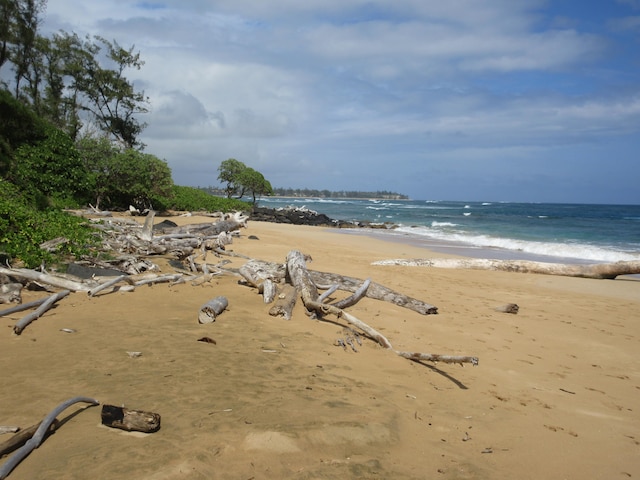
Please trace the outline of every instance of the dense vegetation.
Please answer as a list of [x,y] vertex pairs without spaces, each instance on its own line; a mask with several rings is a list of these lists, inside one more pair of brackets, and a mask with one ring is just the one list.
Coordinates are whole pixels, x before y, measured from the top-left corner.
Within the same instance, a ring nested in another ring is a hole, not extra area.
[[[140,209],[228,211],[250,209],[248,203],[208,195],[197,188],[175,186],[170,169],[164,160],[147,153],[139,137],[146,125],[138,117],[147,112],[148,99],[125,76],[130,69],[139,69],[144,64],[138,53],[100,37],[82,39],[74,33],[59,32],[48,38],[39,34],[38,27],[46,0],[0,0],[0,71],[4,80],[0,85],[0,255],[3,261],[33,267],[72,255],[82,255],[90,252],[96,240],[94,231],[79,218],[66,214],[63,209],[85,207],[90,204],[100,209],[123,210],[132,205]],[[40,248],[40,243],[63,236],[67,241],[57,248],[57,256]]]

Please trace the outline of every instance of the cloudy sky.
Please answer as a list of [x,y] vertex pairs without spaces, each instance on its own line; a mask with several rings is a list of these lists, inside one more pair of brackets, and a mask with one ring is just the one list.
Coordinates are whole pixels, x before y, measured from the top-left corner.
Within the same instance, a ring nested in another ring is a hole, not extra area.
[[196,186],[216,185],[219,162],[234,157],[264,174],[274,187],[372,191],[393,190],[417,199],[616,203],[640,204],[640,0],[150,0],[137,3],[129,0],[49,0],[42,30],[98,34],[140,51],[145,66],[126,75],[150,97],[151,112],[141,119],[149,124],[143,135],[146,151],[168,161],[176,184]]

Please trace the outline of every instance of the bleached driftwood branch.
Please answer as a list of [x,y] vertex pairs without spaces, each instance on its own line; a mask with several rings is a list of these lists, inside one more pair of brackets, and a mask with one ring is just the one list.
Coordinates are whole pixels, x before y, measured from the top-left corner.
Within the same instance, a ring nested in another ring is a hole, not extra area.
[[24,329],[32,322],[40,317],[45,312],[51,308],[55,303],[69,294],[71,292],[68,290],[63,290],[47,298],[35,311],[19,320],[14,326],[13,330],[16,335],[20,335]]
[[402,352],[394,349],[391,343],[386,337],[364,322],[340,308],[320,302],[316,285],[313,281],[309,272],[306,267],[306,263],[303,256],[299,251],[294,250],[289,252],[286,263],[288,276],[293,284],[299,292],[303,302],[308,309],[315,311],[321,315],[330,314],[345,320],[350,324],[359,329],[383,347],[392,351],[398,355],[411,360],[424,360],[438,362],[453,363],[478,365],[478,358],[470,356],[455,356],[434,354]]
[[97,284],[93,281],[81,282],[55,275],[41,273],[36,271],[22,268],[18,268],[14,269],[10,268],[0,267],[0,274],[5,274],[11,277],[18,279],[33,281],[52,286],[53,287],[60,288],[72,291],[88,291]]
[[621,275],[640,274],[640,261],[624,261],[613,263],[580,265],[514,260],[472,259],[436,259],[394,259],[375,261],[371,265],[386,266],[392,265],[460,269],[492,270],[525,273],[532,273],[565,276],[598,279],[613,279]]
[[92,398],[84,397],[74,397],[60,404],[43,419],[33,436],[4,463],[0,468],[0,480],[4,480],[23,459],[27,456],[35,449],[39,447],[43,440],[51,425],[55,420],[58,415],[73,404],[83,402],[92,405],[99,405],[98,401]]

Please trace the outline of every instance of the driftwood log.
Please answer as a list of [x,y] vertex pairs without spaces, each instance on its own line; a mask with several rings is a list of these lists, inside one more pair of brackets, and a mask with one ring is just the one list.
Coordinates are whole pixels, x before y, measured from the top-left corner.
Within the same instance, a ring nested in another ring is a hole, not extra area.
[[198,322],[201,324],[205,324],[212,323],[216,320],[217,316],[221,314],[228,306],[228,299],[223,296],[218,296],[208,302],[201,307],[198,314]]
[[71,292],[68,290],[64,290],[52,295],[45,300],[35,311],[20,319],[14,326],[13,330],[16,335],[20,335],[26,326],[37,319],[41,316],[48,310],[58,301],[68,295]]
[[272,316],[280,316],[289,321],[292,317],[292,312],[297,300],[297,292],[296,288],[288,284],[283,284],[280,289],[274,304],[270,309],[268,313]]
[[342,309],[318,301],[319,296],[316,285],[307,269],[304,257],[299,251],[293,250],[287,256],[287,273],[289,278],[298,291],[306,308],[317,313],[321,316],[328,314],[335,315],[338,319],[342,319],[360,330],[383,347],[392,351],[402,357],[416,361],[426,361],[463,364],[468,363],[478,366],[478,358],[471,356],[458,356],[399,351],[394,349],[391,343],[386,337],[364,322]]
[[0,285],[0,304],[5,303],[22,303],[22,298],[21,293],[23,286],[21,283],[5,283]]
[[640,261],[624,261],[613,263],[578,265],[515,260],[471,259],[392,259],[373,262],[372,265],[386,266],[390,265],[461,269],[492,270],[525,273],[532,273],[597,279],[613,279],[621,275],[640,274]]
[[[437,314],[437,307],[420,300],[407,296],[375,282],[369,282],[364,295],[368,298],[385,301],[417,312],[424,315]],[[278,283],[284,283],[286,275],[286,266],[282,264],[252,259],[239,269],[239,273],[247,280],[249,284],[259,289],[262,282],[268,278]],[[329,289],[337,285],[340,290],[355,293],[361,288],[366,281],[357,278],[331,273],[308,270],[312,280],[318,288]]]
[[[20,430],[7,440],[0,444],[0,458],[16,450],[21,447],[30,439],[31,439],[41,424],[38,423],[27,428]],[[58,420],[53,421],[47,433],[48,434],[52,433],[58,426]]]
[[123,407],[119,407],[106,404],[102,406],[101,419],[102,424],[111,427],[128,431],[134,431],[148,433],[152,433],[158,431],[161,425],[161,416],[156,413],[130,409]]
[[7,460],[4,464],[0,466],[0,480],[4,480],[23,459],[27,456],[35,449],[39,447],[52,425],[58,415],[75,403],[88,403],[91,405],[99,405],[98,401],[92,398],[86,397],[74,397],[60,404],[45,417],[39,425],[32,437],[10,457]]

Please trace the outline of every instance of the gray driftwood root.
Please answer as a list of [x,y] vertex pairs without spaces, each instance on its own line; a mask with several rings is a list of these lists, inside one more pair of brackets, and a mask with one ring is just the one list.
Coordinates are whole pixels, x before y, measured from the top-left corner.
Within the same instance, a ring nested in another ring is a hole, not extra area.
[[316,285],[313,281],[305,263],[304,256],[298,251],[292,250],[287,256],[287,272],[289,278],[298,291],[307,309],[314,311],[321,315],[330,314],[334,315],[339,319],[343,319],[360,330],[383,347],[392,351],[401,357],[416,361],[427,361],[462,364],[470,363],[474,366],[478,365],[478,358],[473,356],[456,356],[435,354],[404,352],[395,350],[390,342],[386,337],[370,326],[356,317],[341,309],[318,301],[319,296]]
[[201,307],[198,314],[198,322],[201,324],[205,324],[212,323],[216,320],[217,316],[221,314],[228,306],[228,299],[223,296],[218,296],[208,302]]
[[532,273],[598,279],[613,279],[621,275],[640,274],[640,261],[623,261],[614,263],[579,265],[540,262],[516,260],[472,259],[390,259],[373,262],[372,265],[388,266],[390,265],[461,269],[491,270],[524,273]]
[[19,320],[15,325],[13,329],[16,335],[20,335],[24,329],[32,322],[37,319],[41,316],[48,310],[58,301],[68,295],[71,292],[68,290],[63,290],[47,298],[35,311]]
[[45,417],[40,424],[31,438],[9,458],[0,468],[0,480],[4,480],[23,459],[27,456],[35,449],[39,447],[57,416],[70,406],[76,403],[88,403],[91,405],[99,405],[98,401],[92,398],[79,396],[70,399],[60,404]]
[[121,429],[127,431],[134,431],[146,433],[152,433],[158,431],[161,425],[161,416],[156,413],[130,409],[123,407],[119,407],[111,405],[102,405],[101,420],[102,424],[114,428]]

